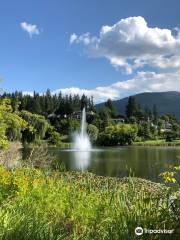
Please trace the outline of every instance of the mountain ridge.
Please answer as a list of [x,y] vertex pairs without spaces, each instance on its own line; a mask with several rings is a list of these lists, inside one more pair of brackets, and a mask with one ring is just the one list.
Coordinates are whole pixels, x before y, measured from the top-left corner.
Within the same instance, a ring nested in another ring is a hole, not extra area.
[[[147,107],[152,109],[154,104],[155,105],[157,106],[158,112],[160,115],[169,113],[174,115],[179,118],[180,118],[180,92],[178,91],[168,91],[166,92],[145,92],[133,95],[142,108],[143,108]],[[125,115],[126,106],[128,101],[128,97],[126,97],[121,99],[112,101],[114,106],[117,110],[117,114],[121,114]],[[104,106],[104,102],[96,105],[96,108],[99,109]]]

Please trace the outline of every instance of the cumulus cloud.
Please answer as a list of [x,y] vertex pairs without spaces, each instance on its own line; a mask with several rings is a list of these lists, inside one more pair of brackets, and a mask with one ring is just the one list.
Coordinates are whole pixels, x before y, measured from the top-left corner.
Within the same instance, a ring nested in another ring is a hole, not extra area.
[[56,94],[60,92],[65,95],[73,94],[71,95],[77,94],[81,95],[84,94],[88,96],[93,96],[96,103],[102,102],[108,100],[106,99],[111,98],[113,100],[119,99],[136,93],[145,92],[153,92],[172,91],[177,90],[175,91],[180,91],[180,73],[179,71],[175,73],[158,73],[158,74],[154,72],[138,72],[138,74],[134,77],[126,81],[120,81],[110,85],[109,86],[99,87],[92,89],[82,89],[74,87],[61,89],[56,90],[51,93]]
[[78,37],[74,32],[70,37],[70,42],[71,44],[75,42],[76,42],[76,41]]
[[[172,91],[177,90],[175,91],[180,91],[180,71],[168,73],[164,73],[146,72],[140,71],[142,72],[138,72],[136,76],[127,80],[128,81],[120,81],[107,86],[100,86],[93,89],[84,89],[76,87],[64,88],[58,89],[51,92],[53,94],[57,94],[61,92],[64,95],[75,95],[77,94],[81,96],[84,94],[89,97],[93,96],[96,103],[104,102],[105,101],[109,98],[113,100],[115,100],[132,95],[143,92],[153,92]],[[23,92],[24,95],[33,95],[33,92]]]
[[104,57],[108,59],[113,66],[120,68],[125,69],[127,73],[132,73],[136,69],[142,68],[147,65],[161,69],[168,67],[170,69],[175,69],[179,68],[180,62],[180,33],[178,28],[175,28],[176,34],[173,34],[173,31],[169,29],[164,29],[156,27],[149,27],[147,23],[143,17],[138,16],[136,17],[129,17],[121,20],[112,26],[102,26],[100,31],[99,36],[93,36],[89,33],[86,33],[79,36],[75,34],[71,35],[70,42],[76,44],[80,43],[84,44],[90,55],[96,57]]
[[[114,100],[138,93],[145,92],[180,91],[180,30],[177,28],[172,30],[155,27],[149,27],[144,18],[139,16],[140,17],[131,17],[121,20],[112,26],[103,26],[100,31],[99,36],[92,36],[89,32],[78,36],[75,32],[70,37],[70,44],[83,44],[89,55],[93,57],[105,57],[114,67],[122,69],[129,74],[133,73],[129,79],[125,81],[121,81],[105,86],[100,86],[93,89],[83,89],[76,87],[58,89],[52,92],[53,94],[61,92],[65,95],[68,94],[75,94],[93,96],[96,103],[105,101],[109,98]],[[152,69],[148,71],[147,69]]]
[[30,38],[32,38],[33,35],[39,35],[40,33],[39,29],[38,29],[37,25],[34,25],[26,22],[22,22],[21,24],[20,22],[20,25],[23,30],[28,33]]

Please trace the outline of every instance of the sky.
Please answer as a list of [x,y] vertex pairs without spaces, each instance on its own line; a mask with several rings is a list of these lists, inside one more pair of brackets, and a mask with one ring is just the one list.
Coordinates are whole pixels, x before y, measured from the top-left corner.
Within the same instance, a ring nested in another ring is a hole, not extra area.
[[114,100],[141,92],[180,91],[180,18],[179,14],[180,6],[180,0],[153,0],[149,1],[139,0],[33,0],[18,0],[14,1],[6,0],[0,0],[0,55],[0,76],[1,82],[0,87],[7,92],[20,91],[27,93],[35,91],[42,93],[49,89],[54,93],[62,92],[64,94],[85,94],[94,97],[95,102],[101,102],[110,98]]

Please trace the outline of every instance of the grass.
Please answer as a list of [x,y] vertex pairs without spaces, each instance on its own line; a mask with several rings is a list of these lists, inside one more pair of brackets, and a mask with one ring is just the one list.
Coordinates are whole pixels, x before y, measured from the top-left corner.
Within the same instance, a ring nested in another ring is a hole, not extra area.
[[171,142],[167,142],[163,139],[159,139],[161,140],[150,140],[139,142],[134,142],[133,145],[138,146],[180,146],[180,140],[175,140]]
[[[39,170],[31,168],[25,168],[9,170],[0,167],[0,240],[58,240],[62,239],[67,240],[116,240],[137,239],[134,233],[134,229],[138,226],[151,229],[173,229],[177,230],[178,224],[169,210],[166,194],[166,189],[163,185],[136,178],[123,178],[123,179],[99,177],[89,173],[81,173],[69,172],[63,173]],[[171,239],[177,239],[177,235],[152,235],[143,234],[140,239]]]

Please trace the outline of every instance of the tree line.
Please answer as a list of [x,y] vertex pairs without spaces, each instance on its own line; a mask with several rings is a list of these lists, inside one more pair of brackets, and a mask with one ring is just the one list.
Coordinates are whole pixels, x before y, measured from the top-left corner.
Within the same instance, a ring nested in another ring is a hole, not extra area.
[[48,89],[45,94],[40,94],[34,91],[32,95],[22,93],[17,91],[13,93],[4,93],[1,95],[1,99],[5,98],[9,98],[11,101],[11,103],[13,111],[17,111],[17,110],[21,111],[24,110],[28,111],[32,113],[39,114],[47,117],[50,114],[54,113],[61,116],[66,115],[64,114],[69,115],[73,113],[75,111],[79,111],[83,109],[83,107],[86,107],[86,109],[93,110],[94,108],[93,98],[88,98],[87,96],[83,95],[81,97],[78,95],[69,95],[63,96],[61,92],[58,94],[51,94],[51,91]]
[[[44,140],[51,144],[59,144],[63,141],[69,143],[72,139],[72,133],[79,130],[80,126],[80,112],[85,106],[87,110],[87,120],[88,126],[87,130],[92,142],[102,145],[122,145],[131,144],[135,141],[139,141],[165,139],[171,141],[180,137],[180,130],[178,120],[173,116],[169,114],[161,116],[159,115],[157,107],[155,105],[151,108],[142,108],[138,103],[134,97],[129,97],[126,109],[126,115],[124,118],[124,123],[116,123],[113,119],[117,117],[117,112],[110,98],[105,102],[104,106],[97,110],[92,98],[85,96],[73,95],[51,94],[50,90],[47,90],[46,93],[41,95],[35,92],[31,95],[25,95],[21,92],[8,93],[4,93],[0,98],[0,146],[4,146],[9,141],[19,140],[23,142],[32,143],[38,143]],[[163,131],[165,124],[171,125],[168,131]],[[74,113],[79,113],[79,118],[78,116]]]

